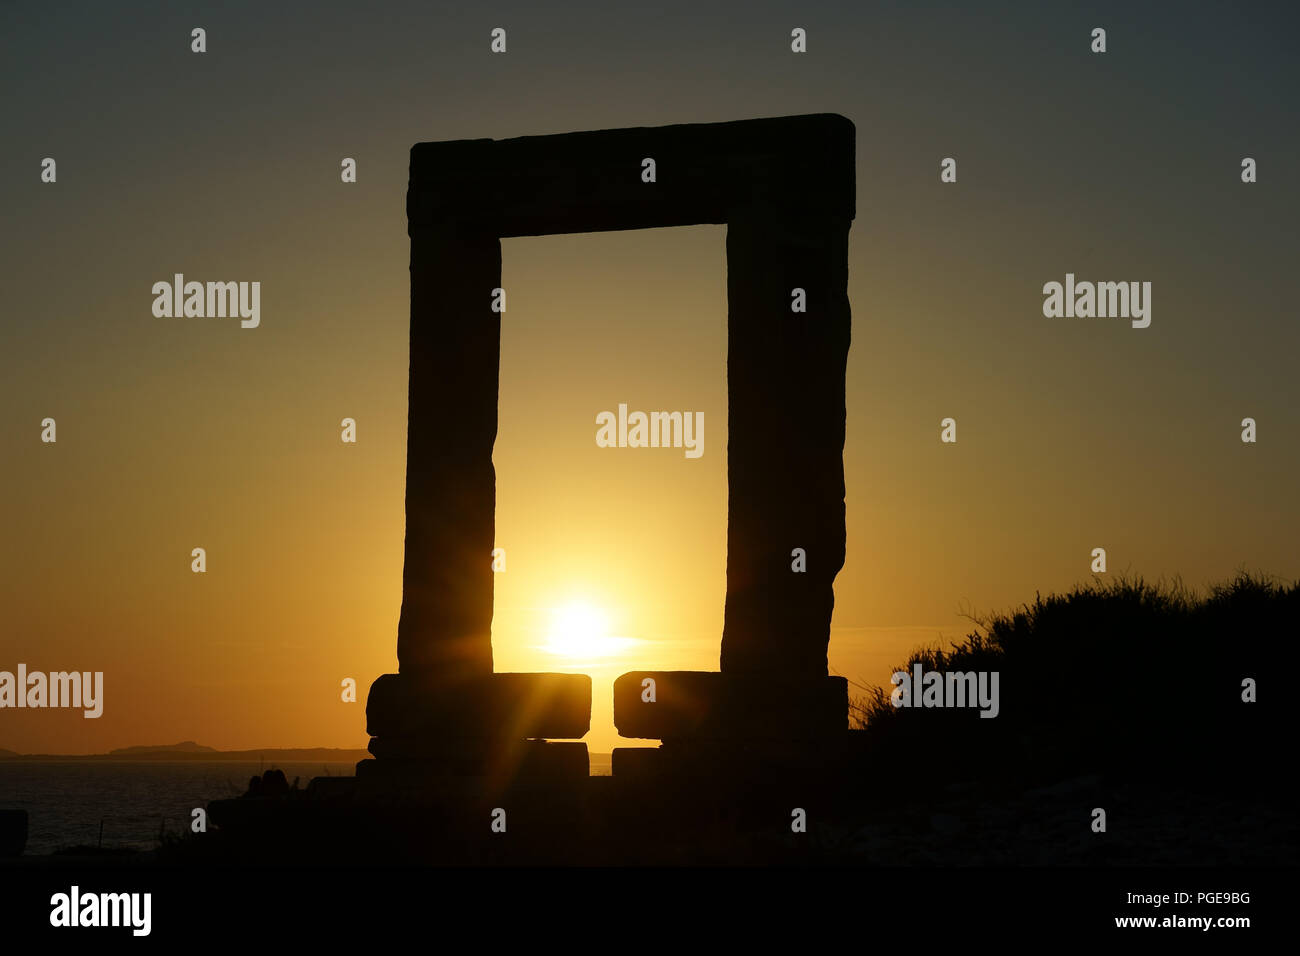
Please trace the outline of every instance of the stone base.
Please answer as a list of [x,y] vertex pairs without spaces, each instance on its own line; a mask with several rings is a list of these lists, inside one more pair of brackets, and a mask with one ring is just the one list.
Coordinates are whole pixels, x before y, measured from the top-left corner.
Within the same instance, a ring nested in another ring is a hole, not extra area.
[[590,730],[591,680],[587,675],[554,673],[498,673],[452,682],[403,673],[382,675],[371,686],[366,707],[367,731],[372,737],[408,740],[439,740],[481,737],[488,733],[504,739],[547,738],[581,738]]
[[390,738],[374,738],[368,749],[380,759],[362,760],[357,765],[357,779],[366,783],[422,786],[457,779],[487,781],[494,786],[510,782],[566,782],[584,780],[589,776],[589,757],[586,744],[581,742],[532,740],[504,741],[485,741],[479,740],[415,742]]
[[[623,674],[614,683],[614,720],[620,735],[630,738],[746,740],[756,738],[771,740],[798,740],[846,733],[848,725],[847,681],[841,677],[790,679],[714,672],[679,671],[669,672],[640,671]],[[654,699],[649,701],[645,680],[654,680]]]
[[761,788],[778,780],[806,781],[831,779],[855,774],[863,761],[863,737],[849,730],[839,734],[801,740],[725,739],[700,739],[666,742],[658,748],[616,748],[612,754],[612,775],[617,779],[628,781],[671,778],[749,787],[757,783]]

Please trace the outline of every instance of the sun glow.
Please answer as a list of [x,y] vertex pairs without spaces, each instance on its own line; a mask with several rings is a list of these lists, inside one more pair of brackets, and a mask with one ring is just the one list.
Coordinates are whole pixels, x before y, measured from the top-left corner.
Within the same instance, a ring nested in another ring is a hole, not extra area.
[[557,656],[588,659],[614,656],[636,642],[633,638],[610,636],[607,615],[597,607],[581,602],[571,602],[553,610],[551,624],[546,642],[541,649]]

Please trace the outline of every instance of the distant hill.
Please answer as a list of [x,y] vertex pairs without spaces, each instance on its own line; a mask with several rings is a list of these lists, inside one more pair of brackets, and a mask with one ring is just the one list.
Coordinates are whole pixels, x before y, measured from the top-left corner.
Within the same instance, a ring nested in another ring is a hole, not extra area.
[[215,748],[200,745],[193,741],[185,741],[174,745],[158,745],[134,746],[115,749],[109,752],[109,756],[150,754],[167,752],[172,753],[180,752],[189,753],[216,753]]
[[269,748],[235,751],[223,751],[189,741],[174,745],[151,746],[147,745],[118,748],[106,754],[22,754],[0,749],[0,759],[15,759],[39,761],[212,761],[253,762],[270,764],[296,762],[314,763],[323,762],[355,762],[371,756],[364,750],[331,748]]
[[145,753],[119,754],[108,755],[106,759],[141,758],[152,760],[199,760],[278,763],[295,762],[354,762],[371,756],[365,749],[311,748],[265,748],[261,749],[234,751],[223,751],[208,749],[200,751],[157,751]]

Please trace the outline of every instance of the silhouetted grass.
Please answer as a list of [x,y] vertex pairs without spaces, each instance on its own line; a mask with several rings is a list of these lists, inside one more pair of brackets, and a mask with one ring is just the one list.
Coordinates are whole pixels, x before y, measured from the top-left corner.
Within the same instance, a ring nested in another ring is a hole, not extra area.
[[[1285,585],[1242,572],[1233,580],[1199,596],[1177,582],[1151,585],[1138,578],[1077,586],[1067,594],[1041,597],[1015,611],[975,620],[978,630],[950,649],[930,648],[917,651],[898,670],[910,671],[918,661],[926,671],[999,671],[1000,713],[996,719],[979,719],[978,710],[895,708],[891,702],[892,685],[878,686],[852,703],[852,721],[866,736],[873,766],[884,760],[925,779],[975,775],[1023,782],[1110,770],[1159,772],[1163,777],[1246,785],[1279,778],[1297,729],[1292,700],[1300,621],[1300,584]],[[1258,703],[1244,703],[1242,681],[1256,679]]]

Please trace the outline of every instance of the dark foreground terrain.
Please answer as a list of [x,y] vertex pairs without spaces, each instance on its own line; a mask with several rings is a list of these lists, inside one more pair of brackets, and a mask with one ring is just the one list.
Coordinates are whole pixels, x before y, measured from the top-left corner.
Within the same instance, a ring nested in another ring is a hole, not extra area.
[[[300,789],[281,786],[210,803],[208,832],[167,837],[155,851],[114,856],[141,864],[343,864],[550,865],[815,864],[931,866],[1294,866],[1299,842],[1290,769],[1297,722],[1291,704],[1300,616],[1300,588],[1244,576],[1203,596],[1135,581],[1079,588],[985,621],[962,645],[921,651],[896,669],[999,673],[999,715],[987,720],[970,708],[896,708],[885,685],[856,700],[853,728],[792,770],[759,744],[748,754],[717,753],[685,770],[670,760],[648,773],[609,776],[526,776],[512,780],[449,776],[430,766],[393,773],[318,778]],[[95,859],[89,848],[61,859]],[[7,865],[42,866],[29,856]]]

